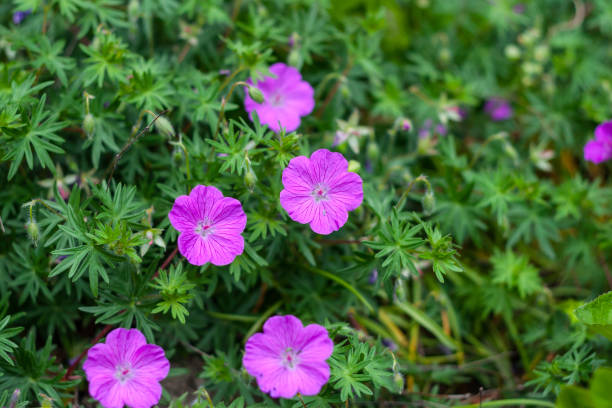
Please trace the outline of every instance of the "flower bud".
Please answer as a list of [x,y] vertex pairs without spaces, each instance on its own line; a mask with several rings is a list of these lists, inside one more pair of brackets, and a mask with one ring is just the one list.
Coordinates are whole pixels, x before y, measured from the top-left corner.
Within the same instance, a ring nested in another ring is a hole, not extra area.
[[163,116],[158,116],[156,121],[155,122],[155,127],[158,132],[162,135],[168,138],[172,138],[175,134],[174,128],[173,127],[168,119],[167,119]]
[[435,210],[435,197],[433,191],[429,188],[423,197],[422,200],[423,211],[425,215],[431,215]]
[[247,189],[252,193],[254,190],[257,181],[257,177],[256,175],[250,167],[245,174],[244,178],[244,182]]
[[175,148],[172,153],[172,160],[173,162],[177,167],[182,165],[184,161],[184,156],[183,151],[179,148]]
[[380,150],[377,143],[373,141],[368,142],[367,151],[367,157],[373,162],[375,162],[378,158],[380,154]]
[[512,60],[516,60],[520,58],[521,54],[521,50],[517,45],[513,44],[510,44],[505,47],[505,55],[508,59]]
[[254,100],[257,103],[263,103],[264,101],[264,96],[262,92],[257,88],[253,86],[249,86],[249,94],[250,98]]
[[298,48],[296,47],[291,50],[288,57],[288,65],[298,68],[302,67],[302,58]]
[[26,229],[28,234],[30,238],[34,244],[35,247],[36,245],[37,247],[40,236],[40,231],[39,227],[37,223],[34,219],[31,219],[26,225]]
[[446,47],[444,47],[439,51],[438,56],[441,62],[445,64],[449,62],[450,61],[452,57],[450,49]]
[[91,138],[93,136],[95,125],[95,120],[94,116],[90,113],[86,114],[83,120],[82,126],[87,136],[87,137]]
[[358,172],[361,167],[360,163],[359,162],[354,160],[350,160],[348,163],[348,171],[351,172]]
[[543,62],[547,60],[550,54],[548,46],[543,44],[537,46],[534,51],[534,58],[539,62]]

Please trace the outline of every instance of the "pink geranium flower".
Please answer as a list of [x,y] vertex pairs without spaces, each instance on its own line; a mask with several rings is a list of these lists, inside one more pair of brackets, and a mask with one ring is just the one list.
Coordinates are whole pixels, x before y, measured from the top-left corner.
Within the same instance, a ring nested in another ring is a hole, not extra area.
[[282,206],[293,220],[303,224],[309,223],[313,231],[320,234],[329,234],[341,228],[348,221],[348,212],[356,209],[361,205],[363,198],[362,180],[358,174],[348,171],[348,161],[339,153],[331,152],[326,149],[321,149],[314,152],[310,158],[299,156],[292,159],[284,170],[282,176],[282,180],[284,187],[280,194],[280,201]]
[[601,124],[595,129],[595,138],[588,141],[587,142],[584,147],[584,159],[597,164],[607,160],[612,159],[612,120]]
[[181,233],[178,239],[178,247],[180,252],[193,265],[202,265],[209,262],[215,265],[226,265],[231,263],[238,255],[242,254],[244,247],[244,240],[241,234],[245,227],[247,218],[239,201],[230,197],[225,197],[216,187],[197,185],[188,196],[184,195],[177,197],[168,216],[173,227]]
[[513,116],[513,110],[510,104],[507,100],[500,98],[490,98],[486,103],[484,109],[489,115],[493,121],[501,121],[509,119]]
[[267,125],[278,134],[282,126],[288,133],[295,130],[300,126],[300,117],[310,114],[314,107],[314,90],[308,82],[302,80],[301,75],[297,69],[282,63],[276,63],[268,68],[275,77],[264,77],[254,85],[252,79],[245,81],[260,90],[265,98],[262,103],[255,102],[247,93],[245,97],[245,108],[252,120],[252,111],[257,112],[260,122]]
[[256,378],[259,388],[272,397],[292,398],[298,393],[306,396],[317,395],[330,378],[330,368],[326,361],[331,355],[333,351],[333,343],[324,327],[314,324],[303,327],[299,319],[291,315],[270,317],[263,326],[264,332],[255,334],[249,338],[246,344],[243,364],[248,373]]
[[164,350],[159,346],[152,344],[147,344],[144,335],[137,329],[126,329],[121,328],[111,331],[106,338],[106,343],[99,343],[89,349],[87,359],[83,365],[89,384],[89,394],[105,408],[121,408],[126,405],[132,408],[149,408],[158,403],[161,397],[162,389],[159,382],[167,376],[170,365],[164,354]]

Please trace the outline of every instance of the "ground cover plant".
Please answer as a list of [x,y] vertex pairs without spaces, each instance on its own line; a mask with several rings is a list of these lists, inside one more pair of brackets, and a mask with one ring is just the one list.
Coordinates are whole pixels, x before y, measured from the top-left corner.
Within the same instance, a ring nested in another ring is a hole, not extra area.
[[12,407],[292,407],[404,406],[409,407],[610,407],[612,379],[612,171],[612,3],[607,0],[454,0],[292,0],[5,0],[0,3],[0,407]]

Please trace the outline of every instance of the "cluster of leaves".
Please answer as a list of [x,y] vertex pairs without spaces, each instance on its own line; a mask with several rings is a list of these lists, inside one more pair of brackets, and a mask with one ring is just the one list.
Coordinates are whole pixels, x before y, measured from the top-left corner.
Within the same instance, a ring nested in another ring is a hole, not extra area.
[[[307,406],[334,406],[389,400],[399,404],[457,404],[478,402],[480,386],[496,398],[529,397],[553,401],[557,394],[587,393],[586,384],[601,384],[600,365],[610,365],[610,295],[580,306],[609,289],[612,240],[612,191],[609,164],[587,165],[581,151],[597,124],[612,117],[612,58],[607,50],[612,34],[612,5],[607,0],[521,2],[513,0],[294,1],[148,0],[13,0],[0,3],[0,284],[0,405],[35,403],[60,405],[70,400],[91,407],[81,370],[66,370],[104,327],[136,327],[165,350],[173,366],[161,404],[173,406],[301,406],[299,399],[275,401],[262,394],[240,365],[245,341],[273,314],[295,314],[305,323],[326,323],[335,342],[330,379],[320,395],[303,398]],[[292,222],[279,204],[282,171],[293,156],[308,155],[319,147],[341,151],[364,180],[364,202],[332,236],[317,236],[307,226]],[[189,265],[176,251],[177,235],[166,216],[175,199],[198,184],[213,185],[241,202],[248,217],[244,253],[227,267]],[[296,132],[276,134],[244,112],[239,81],[264,75],[269,65],[280,60],[296,67],[315,89],[315,109]],[[481,108],[493,96],[506,98],[514,109],[511,119],[493,122]],[[335,132],[350,134],[348,141],[334,147]],[[18,24],[12,13],[31,10]]]

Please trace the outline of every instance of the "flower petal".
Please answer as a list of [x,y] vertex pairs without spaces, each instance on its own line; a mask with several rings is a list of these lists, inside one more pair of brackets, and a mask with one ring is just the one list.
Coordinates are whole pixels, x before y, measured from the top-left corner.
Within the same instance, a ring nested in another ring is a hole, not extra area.
[[132,360],[133,356],[140,347],[146,344],[146,338],[138,329],[130,329],[118,328],[110,332],[106,337],[106,344],[112,355],[111,360],[116,363],[119,363]]
[[318,234],[327,235],[340,229],[348,220],[348,211],[339,204],[332,201],[323,201],[314,206],[314,216],[310,224],[312,230]]
[[311,176],[313,181],[326,183],[330,186],[332,186],[337,178],[345,174],[348,170],[348,162],[341,153],[331,152],[326,149],[319,149],[310,155],[311,169]]
[[606,143],[612,143],[612,121],[608,121],[601,124],[596,127],[595,132],[595,140],[599,142]]
[[205,245],[210,256],[210,262],[214,265],[220,266],[227,265],[233,262],[236,257],[237,256],[243,253],[244,247],[244,238],[240,235],[235,235],[227,237],[220,235],[215,232],[202,241]]
[[330,370],[329,365],[325,362],[313,362],[315,363],[300,364],[295,371],[294,377],[297,377],[293,380],[298,383],[298,392],[303,395],[308,396],[317,395],[323,386],[328,382],[330,375]]
[[194,229],[198,221],[197,217],[198,211],[194,201],[189,196],[183,195],[178,197],[177,197],[170,212],[167,214],[173,227],[180,232],[190,231]]
[[113,359],[113,353],[107,344],[99,343],[88,349],[87,358],[83,364],[83,368],[90,383],[95,377],[98,381],[102,378],[113,378],[115,371],[115,367],[118,362]]
[[331,186],[328,194],[330,200],[337,204],[341,204],[346,210],[350,211],[354,210],[360,206],[363,200],[363,183],[361,177],[357,174],[352,172],[348,172],[337,178]]
[[293,84],[295,85],[285,93],[284,106],[294,111],[300,116],[305,116],[310,114],[313,110],[315,105],[314,94],[314,90],[308,82],[304,81]]
[[95,399],[105,408],[124,408],[124,395],[122,387],[116,379],[112,378],[105,381],[99,382],[94,381],[89,383],[89,394]]
[[296,317],[292,315],[286,315],[282,316],[273,316],[266,321],[263,327],[264,333],[272,336],[277,337],[283,350],[288,347],[295,347],[294,344],[296,338],[303,328],[301,321]]
[[301,331],[299,336],[296,340],[296,344],[295,348],[299,350],[300,366],[302,363],[307,364],[324,361],[332,355],[334,345],[327,331],[323,326],[316,324],[310,324]]
[[212,210],[216,202],[222,199],[223,195],[220,190],[213,186],[197,185],[199,186],[194,187],[189,196],[193,200],[195,211],[196,209],[195,218],[199,221],[211,216]]
[[310,159],[304,156],[298,156],[291,159],[287,167],[283,170],[282,179],[283,186],[292,193],[304,195],[309,195],[317,182],[312,180],[310,170],[311,166]]
[[240,202],[236,199],[229,197],[224,197],[216,203],[211,213],[212,226],[214,226],[214,234],[229,238],[231,236],[239,235],[244,231],[247,221],[247,217]]
[[210,261],[211,254],[208,247],[206,246],[202,237],[194,232],[183,232],[178,239],[178,244],[179,252],[193,265],[200,266]]
[[158,403],[161,397],[162,391],[161,385],[156,381],[146,377],[140,376],[142,377],[136,377],[126,382],[124,386],[125,390],[124,397],[125,404],[132,408],[150,408]]
[[314,219],[317,205],[314,201],[311,196],[299,195],[287,190],[281,190],[280,197],[281,206],[285,209],[292,220],[304,224],[309,223]]
[[143,374],[157,381],[161,381],[168,375],[170,364],[168,360],[165,356],[164,350],[159,346],[152,344],[147,344],[139,348],[133,356],[132,362],[132,366],[135,370],[135,377]]

